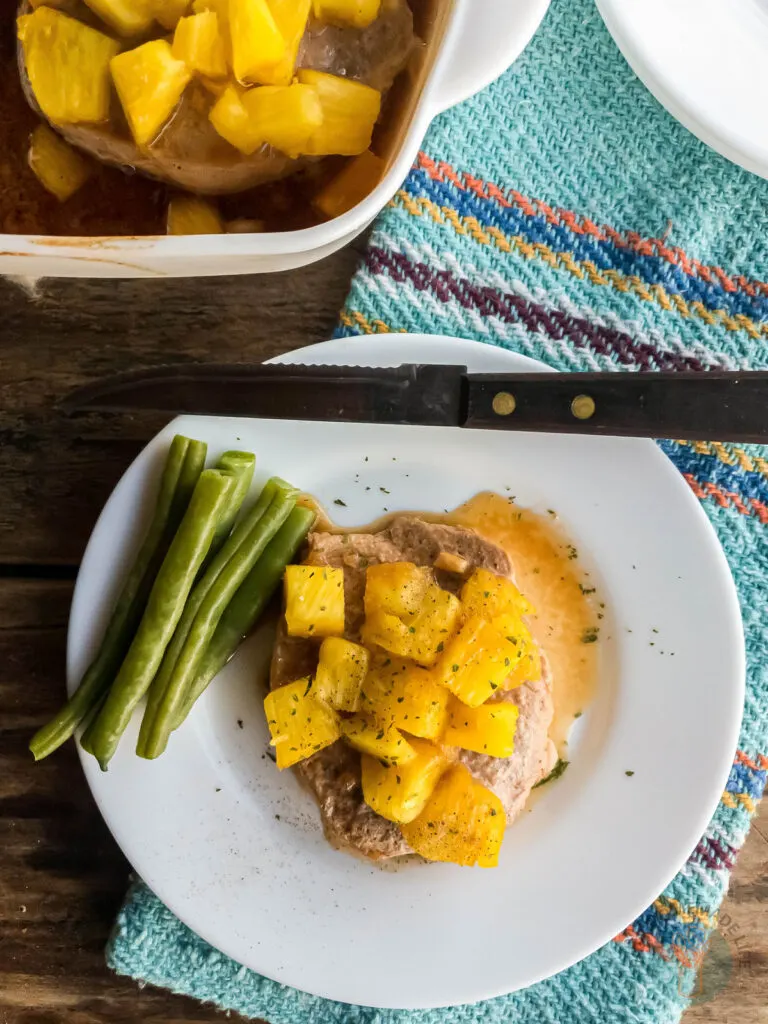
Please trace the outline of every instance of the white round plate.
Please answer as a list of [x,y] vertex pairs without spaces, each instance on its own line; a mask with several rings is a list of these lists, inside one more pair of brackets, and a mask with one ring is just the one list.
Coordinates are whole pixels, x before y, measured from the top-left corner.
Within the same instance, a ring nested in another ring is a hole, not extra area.
[[[220,951],[274,980],[338,1001],[392,1008],[420,1008],[478,1001],[531,984],[574,963],[617,934],[662,891],[698,842],[723,790],[736,746],[743,701],[743,636],[734,585],[713,529],[680,475],[651,441],[425,428],[286,422],[182,416],[161,432],[129,468],[106,505],[87,547],[75,593],[69,627],[68,677],[71,690],[88,664],[122,574],[147,522],[149,500],[172,434],[179,432],[207,440],[211,458],[234,446],[257,452],[259,483],[275,472],[319,497],[345,525],[368,523],[388,509],[451,509],[481,490],[513,491],[520,503],[542,511],[556,508],[607,605],[598,694],[574,730],[569,769],[508,832],[496,871],[414,863],[389,871],[330,848],[321,834],[316,807],[290,772],[280,773],[265,755],[268,739],[257,682],[265,646],[250,640],[203,698],[160,760],[145,763],[134,755],[138,713],[105,775],[86,754],[83,768],[106,822],[136,871],[181,920]],[[464,363],[478,372],[534,370],[541,364],[503,350],[457,339],[384,335],[331,342],[292,353],[282,361],[393,366],[405,361]]]
[[768,178],[768,120],[765,115],[768,103],[768,0],[597,0],[597,5],[613,37],[633,70],[670,113],[703,141],[729,159],[758,174]]

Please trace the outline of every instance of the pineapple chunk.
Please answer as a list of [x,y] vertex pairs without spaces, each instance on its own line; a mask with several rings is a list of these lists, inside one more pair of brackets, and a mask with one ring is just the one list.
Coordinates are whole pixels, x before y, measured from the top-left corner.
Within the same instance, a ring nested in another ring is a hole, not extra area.
[[379,761],[388,765],[398,765],[407,763],[417,755],[414,748],[395,727],[387,727],[371,720],[360,714],[356,714],[349,718],[342,719],[340,723],[342,734],[351,746],[363,753],[379,759]]
[[313,199],[313,206],[323,214],[331,219],[342,215],[355,207],[369,195],[382,179],[385,165],[383,161],[368,149],[364,153],[350,161],[342,171],[327,184]]
[[236,79],[242,83],[258,83],[285,58],[287,49],[286,44],[272,14],[267,0],[229,0],[229,19],[233,69]]
[[369,653],[364,647],[342,639],[329,637],[322,641],[316,677],[316,691],[329,705],[337,710],[352,712],[357,711],[360,703],[360,692],[368,671]]
[[452,594],[436,585],[429,586],[417,616],[411,620],[408,626],[412,641],[410,657],[419,664],[428,667],[433,665],[454,633],[460,617],[461,607],[459,600]]
[[248,113],[242,101],[244,90],[230,83],[224,90],[209,114],[209,120],[219,135],[245,155],[250,155],[263,144],[259,135],[252,127]]
[[361,705],[364,712],[384,724],[394,726],[415,736],[436,740],[442,733],[446,723],[449,694],[445,688],[437,683],[430,671],[407,661],[386,658],[372,667],[364,682]]
[[211,11],[217,14],[219,24],[223,30],[228,30],[229,24],[229,0],[193,0],[191,11],[196,14]]
[[519,618],[533,612],[533,608],[511,580],[484,569],[477,569],[463,586],[461,593],[461,601],[467,617],[474,615],[492,621],[502,616],[511,616]]
[[167,235],[198,235],[223,233],[224,229],[222,221],[217,209],[210,201],[194,196],[176,196],[169,202],[167,218]]
[[428,587],[432,580],[429,570],[406,562],[399,563],[385,563],[369,566],[366,571],[366,585],[364,599],[366,616],[373,616],[378,613],[385,613],[405,620],[410,616],[414,616],[419,612]]
[[305,85],[296,84],[288,86],[264,86],[246,91],[242,101],[248,113],[251,127],[263,142],[293,158],[297,157],[305,151],[309,138],[322,122],[322,110],[315,91]]
[[439,665],[436,670],[436,678],[462,702],[472,708],[480,706],[505,684],[521,656],[519,649],[514,646],[490,624],[473,615],[462,627],[454,638],[447,643]]
[[175,58],[184,62],[190,70],[212,79],[227,77],[227,69],[224,42],[219,30],[218,16],[213,10],[181,18],[177,24],[173,40],[172,53]]
[[69,198],[86,182],[93,172],[93,165],[72,147],[47,125],[41,123],[32,132],[28,154],[29,166],[44,188],[62,202]]
[[190,0],[148,0],[149,6],[154,18],[165,28],[171,32],[175,29],[180,19],[185,16],[190,6]]
[[277,85],[290,85],[293,79],[300,44],[305,32],[309,17],[312,0],[268,0],[269,7],[278,29],[283,37],[286,49],[283,58],[271,68],[265,68],[261,78],[262,84]]
[[362,758],[362,782],[364,801],[380,816],[397,823],[409,823],[420,815],[448,763],[438,748],[423,740],[412,739],[411,744],[417,755],[405,764],[384,767],[378,759],[365,754]]
[[265,714],[276,753],[277,765],[279,769],[290,767],[336,741],[340,736],[338,715],[312,694],[312,678],[307,677],[281,687],[269,693],[264,701]]
[[120,35],[124,37],[129,37],[145,33],[154,20],[154,13],[151,8],[149,0],[85,0],[88,7],[100,18]]
[[286,621],[288,634],[292,636],[319,637],[343,635],[345,617],[344,594],[344,569],[307,565],[289,565],[285,572]]
[[381,109],[381,95],[379,91],[349,79],[307,69],[300,69],[297,76],[300,83],[312,86],[318,94],[323,113],[323,123],[314,134],[306,151],[308,155],[341,155],[356,156],[370,147],[373,130]]
[[541,679],[541,659],[539,651],[533,640],[524,654],[517,662],[511,674],[505,681],[502,688],[506,690],[511,690],[526,682],[535,682]]
[[448,723],[443,739],[444,744],[499,758],[510,758],[514,751],[514,741],[519,710],[515,704],[504,702],[487,703],[476,708],[470,708],[453,698],[449,708]]
[[62,13],[47,7],[39,7],[34,13],[17,18],[17,30],[32,91],[44,115],[55,124],[105,121],[109,116],[110,95],[109,62],[120,49],[119,43],[105,35]]
[[174,58],[170,44],[164,39],[154,40],[114,57],[110,64],[116,89],[135,141],[140,146],[147,146],[154,140],[171,115],[191,77],[189,70],[183,62]]
[[475,779],[464,765],[454,765],[442,776],[422,812],[414,821],[402,825],[403,836],[412,848],[427,860],[449,862],[465,866],[496,867],[506,825],[506,815],[502,804],[498,797]]
[[385,650],[400,657],[410,657],[413,644],[413,637],[411,631],[407,625],[394,615],[383,613],[376,613],[366,619],[361,631],[361,637],[365,645],[369,647],[379,646]]
[[313,0],[314,15],[320,20],[343,25],[350,25],[356,28],[361,29],[368,27],[378,16],[382,0]]

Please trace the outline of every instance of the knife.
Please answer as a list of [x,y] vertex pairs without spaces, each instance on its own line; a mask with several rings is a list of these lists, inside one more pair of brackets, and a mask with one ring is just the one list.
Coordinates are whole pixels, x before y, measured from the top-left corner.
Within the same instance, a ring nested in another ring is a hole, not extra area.
[[700,372],[471,374],[461,365],[405,364],[395,368],[341,366],[191,364],[125,372],[76,389],[59,404],[64,412],[153,410],[161,412],[260,418],[412,425],[700,440],[720,440],[762,443],[768,441],[768,372]]

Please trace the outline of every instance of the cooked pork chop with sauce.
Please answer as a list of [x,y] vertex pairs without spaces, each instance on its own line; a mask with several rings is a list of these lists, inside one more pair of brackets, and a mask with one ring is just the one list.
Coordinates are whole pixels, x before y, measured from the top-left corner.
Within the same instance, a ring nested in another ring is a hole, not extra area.
[[[308,563],[345,569],[345,638],[358,642],[364,615],[365,570],[369,564],[407,561],[428,567],[452,562],[441,555],[457,556],[468,573],[480,567],[511,579],[512,567],[505,552],[470,529],[427,523],[413,516],[396,517],[381,533],[341,535],[315,532],[309,536]],[[335,847],[351,849],[376,861],[412,853],[398,826],[378,815],[363,801],[360,754],[340,740],[295,767],[318,801],[327,838]],[[473,775],[499,797],[506,810],[508,824],[522,811],[533,786],[549,773],[556,762],[556,751],[547,733],[553,716],[551,684],[546,660],[542,658],[542,678],[497,695],[494,700],[515,703],[519,709],[513,757],[498,758],[462,750],[458,756]],[[319,644],[315,641],[288,637],[281,623],[272,661],[271,684],[273,689],[316,671]],[[455,574],[436,569],[436,577],[442,587],[457,593],[463,580]]]

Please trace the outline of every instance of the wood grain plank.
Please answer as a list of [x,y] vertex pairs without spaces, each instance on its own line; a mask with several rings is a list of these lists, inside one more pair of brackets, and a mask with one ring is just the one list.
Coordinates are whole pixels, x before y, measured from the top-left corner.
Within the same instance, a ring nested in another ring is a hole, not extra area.
[[[179,1024],[222,1019],[212,1008],[113,976],[104,966],[103,949],[128,882],[129,869],[96,810],[71,745],[35,766],[25,746],[32,731],[57,708],[64,690],[65,631],[72,585],[66,581],[0,580],[0,774],[0,1023],[11,1024]],[[689,1011],[683,1024],[768,1024],[765,994],[768,975],[768,841],[768,800],[735,869],[731,892],[723,908],[722,923],[733,954],[732,970],[721,992]]]
[[0,479],[4,487],[0,510],[0,563],[77,564],[98,511],[132,458],[163,422],[161,418],[97,415],[71,420],[56,412],[54,402],[72,388],[100,376],[128,369],[191,361],[256,362],[300,346],[327,339],[332,334],[362,242],[301,271],[266,276],[159,281],[42,281],[36,297],[9,280],[0,280],[0,303],[4,312],[0,329]]

